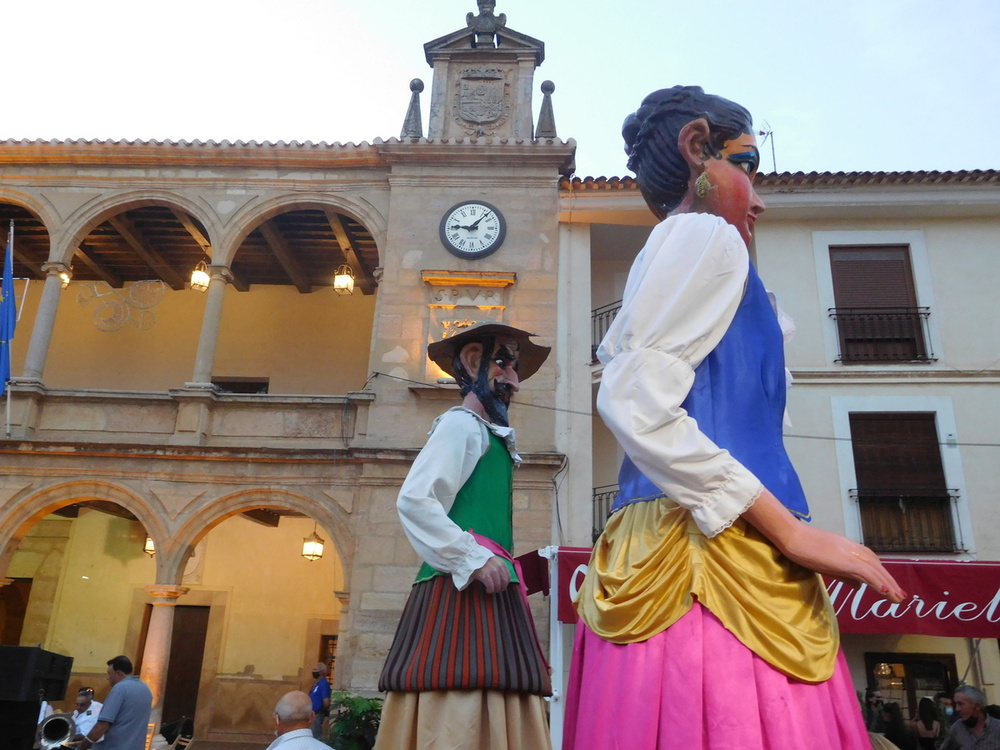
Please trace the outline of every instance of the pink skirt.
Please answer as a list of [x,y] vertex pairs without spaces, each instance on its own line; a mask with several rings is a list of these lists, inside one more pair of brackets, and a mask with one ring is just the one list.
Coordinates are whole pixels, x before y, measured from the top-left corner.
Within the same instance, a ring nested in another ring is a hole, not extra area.
[[871,746],[843,654],[839,654],[836,668],[830,680],[817,684],[802,683],[783,675],[739,642],[709,611],[696,602],[691,610],[667,630],[644,642],[625,645],[612,644],[593,634],[582,622],[578,623],[568,687],[563,750],[870,750]]

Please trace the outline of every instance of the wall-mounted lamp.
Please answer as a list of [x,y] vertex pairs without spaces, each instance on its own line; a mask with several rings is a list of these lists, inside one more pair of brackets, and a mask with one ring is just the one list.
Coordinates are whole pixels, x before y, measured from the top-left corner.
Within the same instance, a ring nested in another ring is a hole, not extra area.
[[313,561],[322,558],[323,554],[325,541],[317,534],[315,522],[314,525],[314,530],[311,535],[303,539],[303,542],[301,555],[309,561]]
[[355,282],[355,276],[353,271],[348,265],[344,264],[336,269],[334,280],[334,289],[338,295],[349,295],[353,294]]
[[146,536],[143,547],[143,551],[151,557],[155,555],[156,551],[154,542],[150,536]]
[[59,273],[59,277],[61,281],[61,285],[62,289],[66,289],[70,282],[72,277],[70,271],[65,270]]
[[200,261],[192,272],[190,280],[190,288],[195,291],[204,292],[208,290],[211,280],[211,278],[208,272],[206,264],[204,260]]

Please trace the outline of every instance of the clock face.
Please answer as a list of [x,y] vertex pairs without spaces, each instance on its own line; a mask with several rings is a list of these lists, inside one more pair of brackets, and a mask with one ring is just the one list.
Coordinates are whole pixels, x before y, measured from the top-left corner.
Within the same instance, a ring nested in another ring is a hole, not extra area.
[[468,259],[476,259],[485,257],[498,249],[505,238],[506,228],[505,219],[496,207],[481,201],[466,201],[455,206],[446,213],[442,219],[439,230],[442,243],[454,255]]

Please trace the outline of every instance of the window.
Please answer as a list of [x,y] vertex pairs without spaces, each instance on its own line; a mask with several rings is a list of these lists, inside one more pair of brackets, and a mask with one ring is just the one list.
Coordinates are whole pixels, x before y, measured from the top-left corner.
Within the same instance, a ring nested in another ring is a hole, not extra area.
[[845,363],[927,362],[935,359],[927,346],[926,324],[930,308],[917,306],[909,247],[905,245],[829,246],[829,254],[835,306],[828,312],[837,324],[840,352],[838,360]]
[[597,539],[603,531],[607,520],[610,515],[611,508],[619,491],[618,485],[604,485],[593,489],[593,500],[592,504],[593,514],[592,541],[596,543]]
[[210,380],[220,393],[229,394],[237,394],[260,395],[268,393],[269,385],[269,378],[214,377]]
[[856,482],[856,488],[850,491],[859,508],[863,542],[877,552],[955,552],[952,506],[957,500],[957,491],[947,490],[934,412],[850,412],[849,418]]
[[622,301],[620,300],[598,308],[592,311],[592,364],[598,363],[597,352],[599,346],[615,318],[620,311],[622,306]]
[[869,688],[876,689],[880,692],[885,702],[899,702],[905,718],[915,713],[920,699],[924,697],[933,697],[939,692],[951,693],[957,683],[957,672],[954,654],[935,654],[866,652],[864,656]]
[[338,641],[338,634],[324,634],[320,636],[320,641],[318,657],[318,662],[324,663],[327,667],[327,680],[332,686],[334,682],[335,666]]

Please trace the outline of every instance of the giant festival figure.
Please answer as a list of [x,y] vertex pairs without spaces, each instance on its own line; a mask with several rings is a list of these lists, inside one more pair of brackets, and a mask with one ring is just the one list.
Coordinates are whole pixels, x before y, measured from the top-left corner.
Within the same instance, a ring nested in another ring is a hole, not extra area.
[[517,461],[514,430],[508,424],[507,410],[513,392],[542,365],[550,349],[533,343],[528,332],[500,324],[478,324],[428,347],[428,356],[459,383],[463,402],[438,418],[399,491],[397,507],[405,532],[423,563],[407,602],[379,682],[379,689],[387,692],[375,750],[544,750],[550,747],[544,696],[551,694],[550,677],[512,557],[512,474]]
[[621,309],[598,350],[604,369],[597,403],[601,415],[625,451],[617,497],[576,602],[579,618],[568,695],[564,750],[766,749],[865,750],[871,748],[839,642],[835,618],[820,574],[866,583],[895,603],[906,596],[872,551],[844,537],[811,526],[804,492],[781,439],[786,384],[781,317],[747,255],[754,225],[764,206],[753,186],[760,158],[750,115],[743,107],[694,87],[676,87],[651,93],[622,126],[629,163],[647,204],[660,221],[631,267]]

